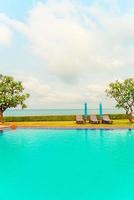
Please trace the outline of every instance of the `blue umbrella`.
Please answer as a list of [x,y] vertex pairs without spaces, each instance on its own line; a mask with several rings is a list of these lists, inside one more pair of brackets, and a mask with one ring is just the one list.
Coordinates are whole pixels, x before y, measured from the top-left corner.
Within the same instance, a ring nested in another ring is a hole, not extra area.
[[99,114],[102,118],[103,114],[103,110],[102,103],[100,103],[99,106]]
[[85,102],[84,105],[84,115],[86,119],[88,114],[87,102]]

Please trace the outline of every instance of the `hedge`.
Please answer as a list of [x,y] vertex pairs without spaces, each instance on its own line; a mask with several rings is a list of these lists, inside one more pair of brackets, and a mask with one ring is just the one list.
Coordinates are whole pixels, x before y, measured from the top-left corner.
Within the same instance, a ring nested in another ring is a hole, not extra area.
[[[53,115],[51,116],[8,116],[4,117],[5,122],[26,122],[30,121],[28,122],[41,121],[75,121],[76,117],[75,115]],[[110,117],[112,119],[127,119],[127,115],[123,114],[111,114]]]
[[125,114],[112,114],[111,113],[110,118],[114,120],[119,119],[128,119],[128,116]]

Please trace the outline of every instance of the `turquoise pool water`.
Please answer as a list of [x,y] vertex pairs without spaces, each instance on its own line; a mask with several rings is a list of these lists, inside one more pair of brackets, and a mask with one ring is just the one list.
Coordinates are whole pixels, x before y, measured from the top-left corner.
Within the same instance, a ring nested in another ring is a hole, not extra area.
[[15,131],[6,131],[0,134],[0,200],[91,200],[134,200],[134,130],[64,130],[30,129],[19,129]]

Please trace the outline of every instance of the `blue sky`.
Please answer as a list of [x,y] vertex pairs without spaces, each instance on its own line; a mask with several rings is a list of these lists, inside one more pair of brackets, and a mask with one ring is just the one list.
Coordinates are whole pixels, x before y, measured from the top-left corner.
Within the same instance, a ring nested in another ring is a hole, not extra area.
[[[29,10],[30,9],[34,6],[39,2],[43,2],[44,3],[48,1],[46,0],[29,0],[25,1],[17,0],[0,0],[0,12],[3,12],[7,14],[11,17],[17,18],[18,19],[22,19],[22,20],[26,18],[26,15]],[[115,1],[110,0],[112,1],[104,0],[72,0],[72,2],[75,2],[81,5],[89,5],[98,4],[102,7],[106,8],[111,9],[111,4],[108,3],[110,2],[114,2],[112,3],[117,5],[116,6],[120,8],[122,12],[128,11],[130,9],[134,6],[134,2],[131,0],[121,0]],[[115,3],[118,2],[117,4]]]
[[23,1],[15,0],[0,0],[0,58],[1,62],[0,73],[11,75],[17,79],[21,79],[27,91],[32,95],[28,102],[28,107],[47,108],[78,108],[82,106],[84,101],[88,100],[91,107],[96,107],[100,101],[103,101],[105,107],[112,107],[116,104],[105,96],[105,89],[111,81],[118,79],[122,80],[134,76],[134,61],[133,57],[134,47],[134,30],[133,26],[134,18],[134,2],[130,0],[76,0],[46,0],[42,1],[34,0]]

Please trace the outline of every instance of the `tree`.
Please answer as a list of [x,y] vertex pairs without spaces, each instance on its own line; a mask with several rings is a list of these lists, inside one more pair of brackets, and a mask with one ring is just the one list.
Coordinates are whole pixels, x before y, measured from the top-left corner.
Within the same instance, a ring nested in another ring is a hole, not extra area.
[[116,106],[117,108],[121,108],[125,109],[127,115],[130,122],[133,122],[134,106],[134,78],[130,78],[123,81],[124,82],[120,82],[117,80],[116,82],[109,84],[109,88],[106,91],[107,95],[111,97],[112,98],[114,98],[117,103]]
[[10,108],[14,108],[20,105],[22,109],[26,108],[27,107],[25,103],[24,103],[26,99],[31,95],[24,93],[24,87],[22,86],[22,82],[14,80],[14,78],[10,76],[6,76],[0,75],[0,121],[3,122],[3,114],[6,109]]

